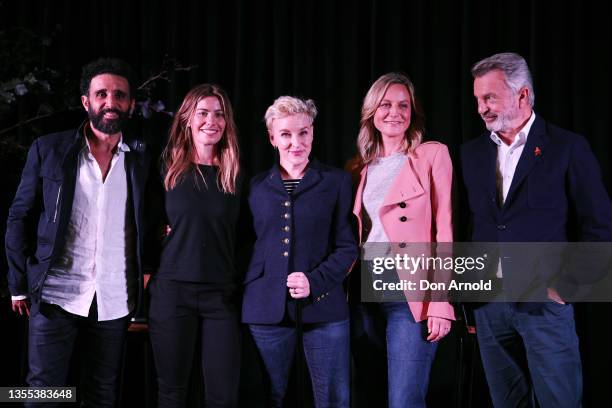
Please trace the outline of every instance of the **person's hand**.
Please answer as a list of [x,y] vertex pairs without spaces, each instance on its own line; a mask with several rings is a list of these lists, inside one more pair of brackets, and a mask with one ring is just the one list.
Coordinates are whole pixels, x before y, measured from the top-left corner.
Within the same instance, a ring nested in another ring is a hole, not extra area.
[[440,340],[450,332],[451,326],[451,321],[447,319],[438,317],[430,316],[428,319],[427,324],[429,336],[428,335],[427,340],[432,342],[436,342]]
[[564,305],[565,303],[557,291],[553,288],[547,288],[547,290],[548,298],[557,303]]
[[27,299],[23,299],[21,300],[12,300],[12,310],[20,315],[24,315],[24,314],[28,316],[30,315],[30,309],[29,300]]
[[305,298],[310,295],[310,289],[309,282],[305,274],[301,272],[294,272],[289,274],[287,278],[287,286],[289,289],[290,296],[295,299]]

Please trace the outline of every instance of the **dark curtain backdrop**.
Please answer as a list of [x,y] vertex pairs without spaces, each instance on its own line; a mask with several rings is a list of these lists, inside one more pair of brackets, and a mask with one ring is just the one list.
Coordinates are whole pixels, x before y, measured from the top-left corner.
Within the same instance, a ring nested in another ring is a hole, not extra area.
[[[198,64],[198,69],[170,76],[171,81],[158,87],[155,96],[164,101],[169,110],[175,111],[191,85],[215,81],[227,90],[234,105],[244,167],[250,175],[269,167],[273,159],[262,118],[267,107],[280,95],[289,94],[315,99],[320,112],[315,124],[314,155],[323,162],[342,167],[355,152],[361,102],[371,83],[381,74],[399,69],[412,78],[427,115],[427,138],[447,143],[455,159],[460,145],[485,130],[475,108],[469,67],[476,61],[497,52],[512,51],[524,56],[532,69],[536,98],[535,111],[551,122],[586,136],[601,164],[605,184],[612,191],[612,166],[609,159],[612,145],[609,134],[611,108],[609,16],[598,2],[521,0],[515,1],[365,1],[272,1],[161,1],[157,0],[55,1],[0,1],[0,30],[22,27],[44,36],[54,36],[52,45],[42,50],[39,64],[60,69],[77,79],[83,64],[100,56],[117,56],[131,63],[143,79],[155,72],[167,55],[186,65]],[[612,359],[608,344],[610,307],[605,304],[576,306],[584,360],[586,406],[611,405],[606,379]],[[161,143],[170,120],[159,116],[153,119],[138,121],[139,130],[154,143]],[[43,123],[45,132],[75,127],[85,114],[77,113]],[[456,222],[460,235],[466,210],[458,205]],[[8,188],[3,191],[3,214],[14,193]],[[5,168],[4,173],[18,174],[19,168]]]

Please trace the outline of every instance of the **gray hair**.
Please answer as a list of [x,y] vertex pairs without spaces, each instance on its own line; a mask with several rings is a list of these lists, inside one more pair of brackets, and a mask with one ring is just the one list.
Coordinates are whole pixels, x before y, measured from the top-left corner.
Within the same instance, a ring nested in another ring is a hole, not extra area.
[[310,118],[311,125],[313,122],[318,112],[313,99],[304,100],[296,97],[288,96],[279,96],[267,110],[265,114],[265,120],[268,130],[272,130],[272,123],[275,119],[279,119],[294,115],[303,114]]
[[474,64],[471,70],[472,75],[475,79],[495,70],[500,70],[505,74],[506,80],[506,84],[513,92],[518,93],[522,87],[526,87],[529,92],[528,102],[532,108],[534,106],[535,96],[533,89],[533,83],[531,74],[528,65],[523,57],[515,53],[499,53],[484,59]]

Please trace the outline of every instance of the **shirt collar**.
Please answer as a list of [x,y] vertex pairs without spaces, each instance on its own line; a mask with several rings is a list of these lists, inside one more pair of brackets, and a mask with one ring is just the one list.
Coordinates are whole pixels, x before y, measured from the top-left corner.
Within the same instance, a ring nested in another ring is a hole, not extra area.
[[[121,132],[119,141],[117,145],[117,150],[115,154],[119,154],[121,152],[130,152],[130,146],[123,142],[123,136]],[[93,155],[91,153],[91,148],[87,137],[85,134],[84,138],[85,142],[81,152],[91,159],[93,159]]]
[[120,150],[124,152],[128,152],[130,151],[130,147],[125,143],[123,141],[123,137],[121,133],[120,139],[118,145],[118,150]]
[[[525,144],[529,133],[532,126],[535,120],[535,112],[532,111],[529,119],[519,132],[513,142],[508,148]],[[490,138],[496,145],[501,146],[503,145],[503,142],[496,132],[491,132]]]

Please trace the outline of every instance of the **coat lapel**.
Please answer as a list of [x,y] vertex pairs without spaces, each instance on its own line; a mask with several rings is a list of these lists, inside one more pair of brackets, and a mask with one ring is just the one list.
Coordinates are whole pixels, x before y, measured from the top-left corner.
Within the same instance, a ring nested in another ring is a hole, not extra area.
[[76,185],[76,181],[79,158],[79,154],[84,146],[83,125],[81,125],[75,134],[73,141],[67,149],[63,157],[61,166],[62,168],[62,179],[61,196],[58,198],[60,207],[60,217],[59,215],[60,224],[58,225],[57,236],[63,238],[70,218]]
[[389,189],[384,199],[381,207],[387,206],[391,206],[409,199],[415,197],[422,195],[425,191],[420,181],[414,168],[414,158],[410,155],[408,155],[406,162],[398,175]]
[[362,197],[367,177],[367,170],[368,166],[364,165],[360,171],[359,183],[356,190],[355,195],[355,200],[353,208],[353,214],[356,215],[359,220],[361,220]]
[[463,166],[472,169],[473,173],[463,175],[470,178],[468,183],[478,195],[483,195],[486,200],[496,211],[499,209],[498,204],[497,181],[496,177],[497,171],[497,145],[490,139],[490,133],[487,132],[479,136],[472,152],[467,155],[461,157],[467,162]]
[[509,191],[506,198],[504,206],[505,207],[511,202],[517,190],[531,170],[540,158],[546,144],[546,137],[545,124],[543,120],[536,116],[535,120],[530,131],[524,148],[516,168]]
[[480,156],[477,160],[481,160],[485,167],[483,173],[485,177],[485,187],[488,197],[492,198],[489,202],[497,209],[499,208],[499,195],[497,189],[497,159],[498,151],[497,146],[490,138],[489,134],[487,134]]
[[141,171],[141,164],[138,159],[139,159],[138,155],[132,151],[123,153],[125,154],[125,167],[127,178],[128,184],[128,188],[131,193],[133,207],[136,219],[139,215],[141,193],[138,189],[141,183],[139,183],[139,175]]
[[280,173],[279,165],[275,164],[270,170],[268,175],[266,179],[267,184],[274,190],[284,195],[288,195],[283,183]]
[[133,202],[136,219],[140,216],[140,202],[144,193],[144,184],[143,182],[146,178],[146,168],[144,150],[145,152],[145,147],[144,142],[130,137],[124,133],[124,141],[129,147],[131,151],[125,152],[125,165],[128,182]]
[[293,196],[297,196],[317,185],[321,181],[322,177],[319,164],[315,161],[312,161],[309,166],[302,179],[293,192]]
[[[317,185],[322,178],[320,167],[317,161],[313,160],[309,164],[307,169],[303,177],[295,189],[291,194],[295,197]],[[267,182],[271,188],[287,196],[288,194],[282,180],[279,165],[275,164],[270,171],[266,179]]]

